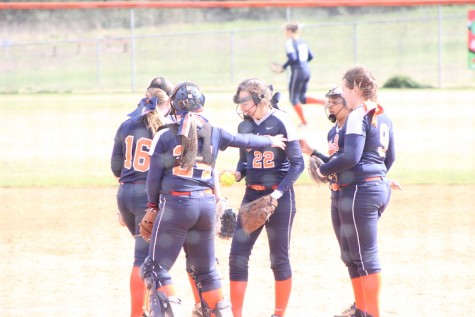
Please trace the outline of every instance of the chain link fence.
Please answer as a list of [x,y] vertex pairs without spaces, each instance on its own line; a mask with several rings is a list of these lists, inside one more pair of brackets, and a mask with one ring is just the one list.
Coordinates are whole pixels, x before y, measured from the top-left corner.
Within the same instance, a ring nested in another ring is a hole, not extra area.
[[131,92],[142,91],[153,77],[163,74],[175,82],[192,81],[209,90],[232,90],[238,82],[248,77],[259,77],[282,89],[288,84],[286,75],[272,73],[269,67],[270,62],[285,62],[283,23],[290,20],[304,23],[302,36],[309,44],[316,58],[311,62],[312,72],[311,89],[325,89],[339,83],[342,73],[353,63],[365,64],[372,69],[381,83],[396,75],[408,76],[421,84],[436,87],[475,87],[475,72],[467,68],[467,10],[472,9],[465,6],[378,8],[305,8],[187,9],[113,9],[63,10],[0,10],[0,73],[0,93],[50,92]]

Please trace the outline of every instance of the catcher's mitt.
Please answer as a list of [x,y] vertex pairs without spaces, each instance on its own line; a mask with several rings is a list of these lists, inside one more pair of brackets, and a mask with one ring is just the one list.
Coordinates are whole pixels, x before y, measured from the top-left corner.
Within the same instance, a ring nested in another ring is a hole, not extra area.
[[236,214],[230,206],[226,198],[221,198],[216,205],[216,234],[219,238],[227,240],[233,236],[234,231],[237,219]]
[[146,242],[150,242],[150,238],[152,233],[154,222],[158,212],[158,209],[155,207],[149,207],[145,210],[146,212],[139,225],[140,229],[139,227],[140,234]]
[[239,210],[239,214],[242,227],[246,234],[250,234],[264,224],[274,212],[278,204],[278,201],[269,195],[266,195],[248,203],[242,205]]
[[324,163],[320,158],[314,155],[311,155],[309,161],[308,167],[308,171],[313,181],[318,184],[325,183],[329,182],[329,177],[323,176],[324,177],[320,176],[317,172],[317,169]]
[[282,65],[278,63],[274,62],[273,61],[270,65],[270,69],[275,73],[280,73],[284,72],[284,69]]

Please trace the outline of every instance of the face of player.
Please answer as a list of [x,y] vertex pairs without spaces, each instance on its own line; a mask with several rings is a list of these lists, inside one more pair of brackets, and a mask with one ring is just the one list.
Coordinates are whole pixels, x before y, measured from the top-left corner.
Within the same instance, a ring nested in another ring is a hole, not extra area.
[[351,89],[347,86],[347,83],[345,79],[344,80],[343,78],[341,88],[342,86],[343,98],[346,100],[348,108],[353,109],[357,107],[358,105],[358,101],[357,88],[355,87]]
[[326,105],[325,106],[330,114],[335,114],[339,112],[344,106],[343,101],[343,99],[339,97],[330,97]]
[[252,98],[251,94],[247,91],[240,90],[239,95],[239,101],[240,99],[239,105],[242,113],[253,118],[255,118],[256,115],[258,111],[258,107],[257,106]]

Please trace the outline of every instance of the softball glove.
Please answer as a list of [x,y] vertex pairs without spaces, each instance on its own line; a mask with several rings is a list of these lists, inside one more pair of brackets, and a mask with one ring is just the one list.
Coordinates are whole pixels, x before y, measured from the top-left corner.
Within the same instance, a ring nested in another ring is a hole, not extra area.
[[221,198],[216,204],[216,235],[220,238],[226,240],[230,239],[233,235],[235,228],[237,219],[237,215],[229,205],[227,198]]
[[274,212],[277,207],[278,203],[277,199],[273,198],[269,195],[266,195],[248,203],[242,205],[239,210],[239,214],[242,227],[246,234],[250,234],[256,230],[264,224]]

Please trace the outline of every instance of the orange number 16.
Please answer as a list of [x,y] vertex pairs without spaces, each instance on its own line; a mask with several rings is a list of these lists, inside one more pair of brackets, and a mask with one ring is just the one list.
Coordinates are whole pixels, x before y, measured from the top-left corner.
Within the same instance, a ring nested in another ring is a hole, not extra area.
[[[152,141],[151,139],[145,138],[141,138],[137,141],[134,155],[132,155],[134,136],[130,135],[125,138],[126,148],[124,166],[125,168],[129,169],[133,166],[134,170],[141,172],[146,172],[149,168],[150,162],[150,158],[148,154]],[[133,162],[131,161],[133,156]]]

